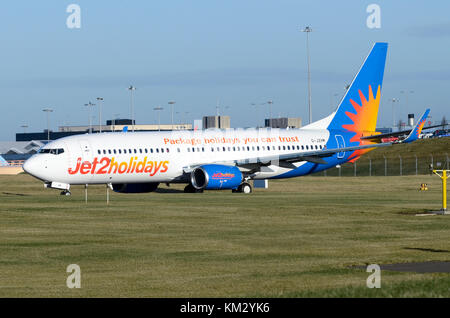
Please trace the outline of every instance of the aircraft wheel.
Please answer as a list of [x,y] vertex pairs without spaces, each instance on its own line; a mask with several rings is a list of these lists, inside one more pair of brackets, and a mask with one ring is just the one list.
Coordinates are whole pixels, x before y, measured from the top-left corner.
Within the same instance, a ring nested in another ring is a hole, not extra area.
[[71,194],[71,192],[66,190],[63,191],[59,194],[61,195],[70,196]]
[[243,193],[248,194],[252,192],[252,188],[250,184],[246,182],[243,182],[238,188],[234,190],[231,191],[234,193]]
[[247,194],[248,194],[252,192],[252,188],[250,184],[248,183],[244,183],[239,187],[241,188],[241,192]]

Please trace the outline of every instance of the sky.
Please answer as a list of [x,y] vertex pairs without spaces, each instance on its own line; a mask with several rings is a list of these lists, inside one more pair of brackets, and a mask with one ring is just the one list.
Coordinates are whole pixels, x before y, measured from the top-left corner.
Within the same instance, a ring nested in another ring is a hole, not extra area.
[[[314,30],[309,36],[311,63],[311,95],[313,121],[331,114],[375,41],[389,42],[389,46],[378,123],[378,127],[389,127],[400,119],[406,121],[408,112],[419,117],[426,107],[431,107],[431,122],[440,122],[443,116],[450,117],[447,93],[450,88],[450,19],[450,1],[374,1],[226,0],[107,1],[99,0],[59,0],[31,1],[17,0],[3,3],[0,12],[0,36],[2,43],[0,54],[0,87],[2,108],[0,140],[15,140],[15,132],[24,132],[22,125],[27,125],[26,132],[36,132],[48,128],[44,108],[54,109],[49,118],[50,130],[57,130],[60,125],[88,125],[89,111],[85,104],[102,96],[102,119],[130,118],[130,93],[126,87],[135,85],[134,98],[136,124],[158,123],[155,107],[162,106],[161,123],[171,123],[170,100],[175,101],[175,122],[189,122],[217,112],[231,116],[231,127],[248,127],[262,124],[269,114],[268,100],[273,100],[272,113],[274,117],[300,117],[307,123],[308,111],[306,34],[300,31],[307,25]],[[368,28],[366,19],[373,13],[365,11],[371,3],[380,7],[380,28]],[[80,28],[69,28],[66,22],[72,12],[65,12],[72,3],[80,7]],[[93,122],[98,124],[99,110],[96,105],[93,110]],[[398,98],[393,115],[392,98]]]

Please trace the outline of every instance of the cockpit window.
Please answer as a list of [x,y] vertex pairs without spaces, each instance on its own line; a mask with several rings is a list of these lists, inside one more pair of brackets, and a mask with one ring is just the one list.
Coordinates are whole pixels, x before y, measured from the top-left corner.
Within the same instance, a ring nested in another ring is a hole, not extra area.
[[46,149],[41,149],[37,152],[40,153],[44,153],[57,155],[63,153],[64,153],[64,149],[62,148],[44,148]]

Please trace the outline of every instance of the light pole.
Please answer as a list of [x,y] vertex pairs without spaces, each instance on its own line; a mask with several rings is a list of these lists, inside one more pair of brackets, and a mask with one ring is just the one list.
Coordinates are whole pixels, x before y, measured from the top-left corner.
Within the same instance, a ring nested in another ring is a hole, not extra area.
[[119,119],[117,118],[121,115],[117,113],[118,114],[113,114],[113,118],[114,116],[113,121],[113,132],[115,132],[115,129],[116,119]]
[[88,104],[84,104],[84,106],[87,106],[89,110],[89,133],[92,133],[92,118],[91,114],[92,110],[92,107],[96,105],[97,104],[94,104],[89,101],[89,103]]
[[272,106],[273,102],[274,101],[270,100],[267,102],[269,105],[269,127],[272,127]]
[[101,97],[97,97],[97,99],[99,107],[99,131],[101,134],[102,130],[102,103],[104,99]]
[[50,138],[49,121],[49,113],[52,112],[53,112],[53,110],[49,108],[46,108],[42,110],[47,113],[47,138],[47,142],[49,142]]
[[130,108],[132,124],[132,131],[134,132],[135,125],[134,118],[133,100],[133,91],[137,89],[133,86],[131,84],[128,88],[128,89],[130,92]]
[[[259,105],[255,103],[251,103],[250,105],[255,107],[256,117],[257,122],[258,123],[260,118],[259,117],[258,107]],[[258,124],[255,125],[257,126],[254,128],[258,128]]]
[[301,31],[306,33],[306,39],[307,57],[308,77],[308,98],[309,118],[309,122],[311,125],[312,121],[312,117],[311,100],[311,93],[310,74],[310,63],[309,44],[309,33],[312,32],[312,28],[308,26],[307,26]]
[[393,131],[395,127],[395,114],[394,103],[398,102],[398,98],[393,98],[391,99],[392,105],[392,116],[393,128],[392,127]]
[[187,128],[187,125],[186,125],[188,121],[188,119],[187,119],[190,112],[186,111],[185,113],[184,111],[184,115],[183,122],[184,130],[188,129]]
[[172,130],[174,130],[174,115],[173,117],[174,113],[174,107],[175,101],[171,100],[173,101],[169,101],[168,104],[171,105],[171,118]]
[[155,107],[154,110],[157,111],[158,115],[158,131],[160,131],[160,111],[164,109],[163,108],[159,106],[157,107]]
[[24,129],[24,133],[26,133],[26,128],[30,127],[29,126],[25,124],[22,124],[24,125],[20,125],[22,126],[20,127]]

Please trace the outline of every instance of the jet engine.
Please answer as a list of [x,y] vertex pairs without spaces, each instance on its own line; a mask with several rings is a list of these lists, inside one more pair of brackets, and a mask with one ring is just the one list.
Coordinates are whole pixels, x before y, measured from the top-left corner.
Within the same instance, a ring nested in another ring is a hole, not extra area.
[[195,189],[200,189],[212,190],[229,189],[235,189],[242,183],[243,177],[241,171],[237,167],[233,166],[229,166],[213,164],[203,165],[196,168],[191,172],[191,182]]

